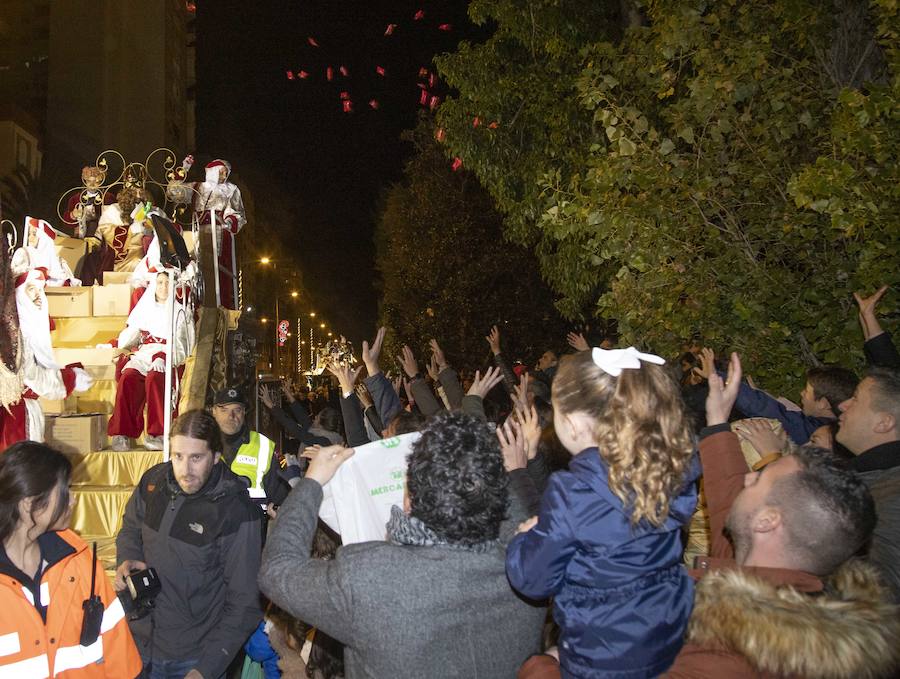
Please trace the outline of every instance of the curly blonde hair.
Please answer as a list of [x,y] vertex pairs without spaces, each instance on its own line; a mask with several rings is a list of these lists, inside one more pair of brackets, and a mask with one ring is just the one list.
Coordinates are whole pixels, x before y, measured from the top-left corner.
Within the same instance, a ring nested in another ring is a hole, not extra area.
[[670,498],[681,490],[694,448],[690,419],[686,415],[677,383],[665,367],[643,362],[639,370],[625,368],[617,378],[601,370],[594,362],[590,351],[584,351],[563,358],[553,383],[553,405],[560,413],[583,412],[593,417],[597,423],[594,432],[602,459],[607,463],[610,488],[630,511],[633,526],[645,520],[654,526],[661,526],[668,517]]

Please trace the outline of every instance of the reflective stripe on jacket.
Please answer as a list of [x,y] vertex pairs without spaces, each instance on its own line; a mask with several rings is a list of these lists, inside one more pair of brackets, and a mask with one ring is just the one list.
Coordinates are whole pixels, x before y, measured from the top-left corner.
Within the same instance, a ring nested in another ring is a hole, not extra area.
[[272,454],[274,450],[274,442],[255,431],[249,431],[249,442],[241,445],[236,454],[230,468],[235,474],[246,478],[250,481],[249,494],[251,498],[258,499],[265,498],[266,494],[264,487],[263,479],[270,466]]
[[46,625],[34,604],[31,592],[16,579],[0,572],[0,677],[14,677],[18,679],[44,679],[48,677],[63,679],[126,679],[136,677],[141,671],[142,663],[128,627],[122,606],[99,562],[94,590],[104,605],[100,635],[94,643],[85,647],[79,644],[83,618],[82,602],[90,597],[92,554],[86,543],[71,530],[64,530],[57,534],[76,551],[49,566],[41,576],[40,597],[47,610]]

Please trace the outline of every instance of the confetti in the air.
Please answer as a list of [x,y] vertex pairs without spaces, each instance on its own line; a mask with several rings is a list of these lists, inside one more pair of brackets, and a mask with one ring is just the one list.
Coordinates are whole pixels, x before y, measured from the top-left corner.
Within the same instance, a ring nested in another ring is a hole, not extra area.
[[385,69],[381,66],[376,66],[375,70],[377,74],[384,77],[385,75]]
[[293,71],[288,70],[287,72],[286,70],[286,75],[288,80],[293,80],[295,76],[294,75]]
[[305,79],[309,77],[309,73],[303,70],[302,70],[297,73],[297,77],[301,79]]
[[314,37],[311,36],[307,38],[308,43],[313,47],[319,47],[318,43]]
[[375,99],[373,99],[369,101],[369,106],[374,110],[378,110],[380,105],[379,106],[379,102]]
[[420,20],[424,19],[425,14],[424,10],[420,9],[415,13],[413,19],[417,21]]
[[451,168],[454,172],[460,169],[463,165],[462,161],[459,157],[455,157],[452,163]]
[[438,26],[438,29],[444,31],[451,31],[453,26],[449,23],[443,23]]
[[344,100],[343,100],[342,104],[343,108],[343,112],[348,113],[352,112],[352,101],[348,99]]
[[340,92],[340,99],[343,100],[349,100],[350,98],[349,94],[347,91],[344,91]]
[[392,35],[397,26],[397,24],[391,23],[389,24],[388,24],[384,34],[386,36],[388,36]]
[[329,67],[326,67],[326,78],[329,82],[333,80],[333,69],[330,65]]
[[342,64],[339,69],[340,72],[343,77],[348,77],[349,73],[348,69],[344,66]]

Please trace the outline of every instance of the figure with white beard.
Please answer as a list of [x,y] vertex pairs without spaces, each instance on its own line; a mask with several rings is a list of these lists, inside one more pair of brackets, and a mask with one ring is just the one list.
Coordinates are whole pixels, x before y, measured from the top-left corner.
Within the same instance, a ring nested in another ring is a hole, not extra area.
[[[227,160],[217,159],[205,165],[205,181],[194,183],[191,208],[196,215],[201,226],[211,225],[214,213],[215,217],[219,270],[220,300],[223,307],[230,309],[235,309],[237,284],[236,271],[233,263],[234,237],[246,223],[246,216],[240,190],[236,185],[228,181],[231,171],[231,165]],[[183,163],[186,174],[194,162],[192,156],[188,156]]]
[[91,387],[92,379],[79,363],[61,367],[55,360],[50,334],[51,328],[47,302],[44,289],[47,279],[43,267],[20,272],[15,281],[15,292],[20,334],[19,372],[24,386],[21,399],[7,410],[0,408],[0,451],[15,442],[28,439],[43,443],[45,419],[38,398],[61,400],[74,391],[85,391]]

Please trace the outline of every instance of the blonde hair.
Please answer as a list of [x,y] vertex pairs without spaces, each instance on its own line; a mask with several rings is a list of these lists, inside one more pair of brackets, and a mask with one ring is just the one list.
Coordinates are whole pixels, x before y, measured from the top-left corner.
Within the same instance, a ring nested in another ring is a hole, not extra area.
[[593,361],[590,350],[565,357],[561,362],[553,383],[553,407],[562,413],[583,412],[595,418],[596,424],[594,432],[601,456],[608,466],[609,487],[631,512],[632,525],[645,520],[656,527],[662,525],[668,516],[670,498],[681,490],[694,447],[691,428],[676,382],[665,367],[643,362],[640,369],[624,369],[618,377],[613,377],[599,368]]

